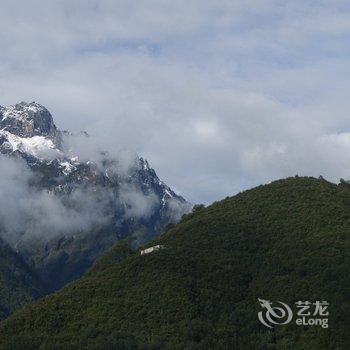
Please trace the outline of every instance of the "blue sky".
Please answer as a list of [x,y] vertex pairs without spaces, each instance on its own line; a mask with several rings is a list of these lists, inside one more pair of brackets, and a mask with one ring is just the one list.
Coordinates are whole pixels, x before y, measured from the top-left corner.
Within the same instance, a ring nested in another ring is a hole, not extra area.
[[348,91],[350,86],[350,5],[348,1],[175,1],[38,1],[14,1],[2,0],[0,18],[0,105],[8,105],[23,100],[40,102],[50,109],[59,128],[77,130],[84,129],[96,136],[96,143],[113,152],[120,148],[131,148],[148,159],[162,179],[191,201],[208,203],[247,188],[279,178],[297,174],[320,176],[336,182],[341,177],[350,178],[350,128]]

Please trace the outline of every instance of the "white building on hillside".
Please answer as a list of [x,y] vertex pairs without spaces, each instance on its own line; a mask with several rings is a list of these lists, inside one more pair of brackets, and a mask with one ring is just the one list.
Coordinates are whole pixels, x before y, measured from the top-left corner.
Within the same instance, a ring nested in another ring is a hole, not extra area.
[[154,246],[141,250],[141,255],[143,255],[151,253],[155,251],[160,251],[158,250],[164,249],[164,245],[157,245],[155,246]]

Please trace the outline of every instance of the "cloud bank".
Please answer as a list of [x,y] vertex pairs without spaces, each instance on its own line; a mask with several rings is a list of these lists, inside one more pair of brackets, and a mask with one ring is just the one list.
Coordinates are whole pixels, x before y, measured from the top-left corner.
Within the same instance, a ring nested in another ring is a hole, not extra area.
[[58,196],[46,190],[40,190],[34,186],[36,179],[31,171],[25,163],[20,160],[10,158],[0,155],[0,167],[1,171],[0,192],[0,208],[1,236],[7,240],[10,244],[15,244],[18,239],[37,238],[49,239],[60,234],[68,235],[89,229],[96,225],[103,225],[108,219],[108,214],[105,210],[111,195],[100,190],[95,192],[85,189],[76,189],[68,196]]
[[350,5],[345,1],[225,1],[205,2],[196,0],[171,2],[147,1],[132,2],[122,1],[12,1],[4,0],[0,15],[0,104],[11,104],[21,100],[35,100],[47,106],[52,112],[58,127],[75,131],[85,130],[96,137],[95,145],[112,153],[121,148],[131,149],[148,159],[162,179],[192,202],[211,202],[246,188],[278,178],[293,175],[322,175],[332,181],[350,177],[350,101],[347,96],[350,80],[348,39],[350,32]]
[[[8,157],[0,154],[0,167],[1,171],[0,192],[0,236],[10,244],[16,246],[16,242],[31,240],[46,242],[53,238],[60,236],[67,237],[85,232],[95,228],[104,227],[111,223],[117,224],[129,219],[137,220],[148,219],[159,210],[159,198],[151,191],[145,194],[137,185],[125,182],[120,183],[117,188],[107,187],[100,185],[75,186],[72,190],[55,193],[42,187],[38,175],[33,172],[21,158]],[[115,176],[119,178],[128,178],[131,173],[131,165],[136,166],[132,159],[135,160],[129,152],[118,152],[120,158],[116,160],[115,167],[109,166],[109,176]],[[188,212],[192,206],[181,203],[174,197],[169,203],[168,213],[170,221],[178,221],[184,213]]]

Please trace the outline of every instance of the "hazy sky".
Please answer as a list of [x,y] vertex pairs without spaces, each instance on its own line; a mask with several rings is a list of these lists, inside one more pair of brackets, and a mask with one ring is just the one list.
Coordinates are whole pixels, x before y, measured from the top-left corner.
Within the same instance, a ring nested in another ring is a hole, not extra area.
[[98,137],[102,145],[112,151],[124,147],[133,149],[149,160],[161,178],[175,190],[193,202],[210,202],[261,183],[295,174],[320,176],[336,181],[341,177],[350,178],[350,63],[350,1],[285,0],[281,1],[219,1],[120,1],[114,0],[84,1],[0,0],[0,105],[9,105],[23,100],[40,102],[51,111],[60,129],[85,130]]

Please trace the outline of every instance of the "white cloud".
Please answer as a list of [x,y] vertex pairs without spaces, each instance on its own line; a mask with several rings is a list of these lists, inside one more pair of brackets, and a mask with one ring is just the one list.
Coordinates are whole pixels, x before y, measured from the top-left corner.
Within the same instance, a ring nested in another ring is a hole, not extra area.
[[24,162],[0,155],[1,180],[0,183],[0,208],[1,236],[6,238],[9,243],[14,244],[19,238],[24,239],[31,237],[48,239],[60,234],[73,234],[105,223],[108,219],[108,214],[105,210],[111,195],[100,189],[95,190],[78,189],[74,190],[69,197],[65,196],[57,196],[46,190],[41,190],[31,185],[37,180],[34,175]]
[[350,102],[347,96],[350,86],[348,37],[350,33],[350,5],[345,1],[217,1],[213,2],[193,1],[73,1],[5,1],[1,2],[0,25],[0,82],[1,104],[10,104],[22,100],[36,100],[51,109],[59,127],[77,131],[83,129],[96,136],[96,144],[113,152],[125,147],[134,149],[147,158],[162,178],[192,202],[209,202],[262,182],[290,175],[323,175],[334,181],[341,177],[350,178],[348,133]]
[[119,195],[120,201],[124,204],[125,216],[127,218],[148,218],[153,214],[156,207],[159,202],[157,197],[154,193],[144,194],[138,189],[130,185],[123,185],[119,190]]

